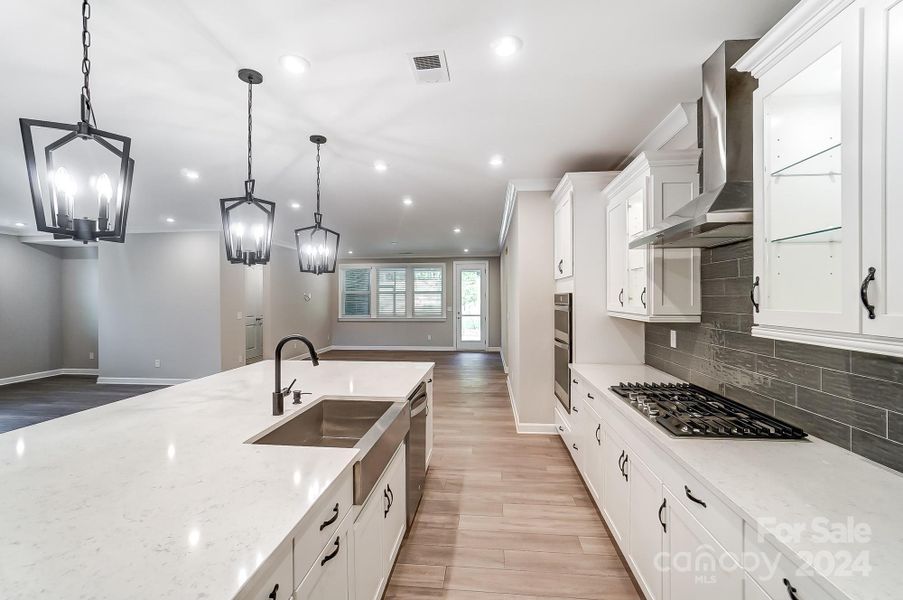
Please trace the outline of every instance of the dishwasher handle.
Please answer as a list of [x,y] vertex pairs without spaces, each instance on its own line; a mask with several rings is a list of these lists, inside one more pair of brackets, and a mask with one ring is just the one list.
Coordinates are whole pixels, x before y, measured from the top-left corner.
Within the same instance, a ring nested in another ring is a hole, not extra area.
[[427,409],[427,401],[428,397],[425,391],[423,394],[417,396],[411,400],[411,417],[418,415],[422,412]]

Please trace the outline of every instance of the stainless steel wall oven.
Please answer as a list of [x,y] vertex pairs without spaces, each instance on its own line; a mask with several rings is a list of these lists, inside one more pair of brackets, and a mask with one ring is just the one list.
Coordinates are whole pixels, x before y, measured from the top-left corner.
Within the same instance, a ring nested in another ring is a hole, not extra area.
[[555,306],[554,329],[554,388],[556,397],[569,414],[571,405],[570,398],[570,380],[569,365],[572,360],[572,294],[555,294],[554,298]]

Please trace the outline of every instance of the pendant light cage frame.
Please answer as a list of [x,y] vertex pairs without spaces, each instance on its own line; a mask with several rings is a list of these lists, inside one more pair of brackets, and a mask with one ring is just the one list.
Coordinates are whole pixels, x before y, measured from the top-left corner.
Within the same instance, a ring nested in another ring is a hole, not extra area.
[[[256,182],[252,175],[252,128],[253,86],[263,82],[263,75],[252,69],[245,68],[238,71],[239,79],[248,84],[248,135],[247,140],[248,152],[247,156],[248,166],[247,179],[244,184],[245,192],[243,196],[219,199],[222,219],[226,259],[233,264],[243,264],[249,266],[267,264],[270,260],[273,237],[276,203],[253,196]],[[264,230],[252,249],[244,248],[242,244],[243,232],[237,231],[237,224],[232,215],[238,210],[248,205],[262,211],[265,221]]]
[[[87,26],[92,13],[88,0],[82,0],[82,40],[83,56],[82,65],[83,81],[80,100],[80,122],[73,124],[25,118],[19,119],[36,227],[39,231],[53,234],[55,239],[72,239],[86,243],[101,240],[121,243],[125,241],[127,219],[135,162],[131,157],[131,138],[126,136],[98,129],[91,97],[90,86],[91,61],[88,54],[92,38]],[[98,202],[97,218],[77,217],[74,211],[74,199],[60,199],[53,183],[53,174],[57,172],[55,157],[73,144],[85,141],[95,142],[106,153],[111,154],[118,165],[118,179],[115,185],[110,185],[107,200]],[[39,150],[34,139],[46,137],[54,140]],[[38,155],[43,156],[43,165],[39,162]]]
[[310,273],[318,275],[336,272],[340,238],[339,233],[322,225],[322,214],[320,210],[320,146],[326,143],[327,139],[321,135],[312,135],[309,140],[316,145],[317,166],[316,171],[316,210],[314,214],[314,225],[306,227],[295,229],[296,247],[298,255],[300,271],[304,273]]

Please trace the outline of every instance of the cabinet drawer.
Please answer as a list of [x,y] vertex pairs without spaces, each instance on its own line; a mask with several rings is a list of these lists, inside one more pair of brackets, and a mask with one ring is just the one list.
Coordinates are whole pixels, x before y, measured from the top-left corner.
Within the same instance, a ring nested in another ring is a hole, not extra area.
[[353,481],[350,471],[342,476],[341,480],[336,482],[336,488],[325,495],[314,510],[310,518],[295,532],[294,571],[298,579],[294,585],[300,584],[300,578],[309,571],[320,550],[335,536],[341,522],[352,506],[353,500]]
[[287,600],[292,596],[293,582],[292,548],[291,539],[280,546],[278,550],[266,560],[248,582],[243,591],[238,594],[239,600]]
[[570,433],[570,426],[568,422],[564,417],[560,409],[556,406],[555,413],[555,421],[556,429],[563,442],[567,443]]
[[662,475],[666,485],[674,495],[688,511],[739,564],[743,547],[743,521],[738,515],[697,479],[672,462],[669,469],[663,470]]
[[823,600],[832,597],[815,581],[813,573],[808,569],[799,567],[767,540],[761,539],[752,527],[745,525],[744,557],[744,567],[753,580],[772,598],[779,599],[791,597],[789,588],[793,587],[796,600]]
[[340,526],[315,558],[315,562],[301,581],[293,596],[293,600],[349,600],[350,596],[349,590],[350,556],[351,549],[349,541],[349,531],[351,518],[349,515]]

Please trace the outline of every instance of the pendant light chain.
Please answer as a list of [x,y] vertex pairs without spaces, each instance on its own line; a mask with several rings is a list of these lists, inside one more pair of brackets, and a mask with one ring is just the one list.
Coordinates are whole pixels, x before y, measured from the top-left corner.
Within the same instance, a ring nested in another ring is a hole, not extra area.
[[91,45],[91,35],[88,29],[88,22],[91,16],[91,6],[87,0],[83,0],[82,5],[82,20],[83,26],[82,35],[83,57],[81,68],[83,75],[83,85],[81,91],[81,120],[85,123],[91,122],[96,128],[96,121],[91,101],[90,86],[89,88],[90,80],[91,62],[89,56],[89,49]]
[[250,81],[248,84],[248,137],[247,141],[248,149],[248,181],[252,181],[252,101],[252,93],[253,85]]

